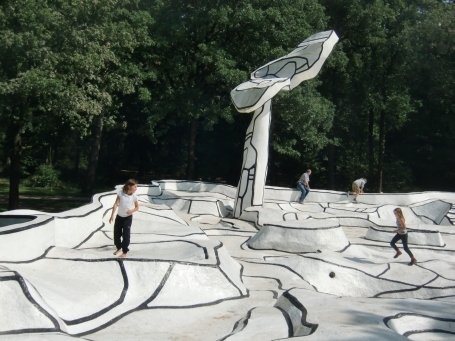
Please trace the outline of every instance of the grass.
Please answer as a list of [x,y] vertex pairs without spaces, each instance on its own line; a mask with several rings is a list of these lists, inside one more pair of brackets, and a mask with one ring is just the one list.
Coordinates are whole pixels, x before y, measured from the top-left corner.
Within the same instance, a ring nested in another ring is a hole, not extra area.
[[[19,209],[28,209],[52,213],[62,212],[65,211],[82,206],[91,202],[91,196],[83,195],[81,194],[80,189],[70,187],[66,188],[30,187],[20,186],[19,189],[20,196],[19,201]],[[4,178],[0,178],[0,212],[8,211],[9,180]],[[114,188],[98,188],[94,193],[106,192],[111,190]]]
[[[69,199],[65,199],[63,196],[58,199],[28,198],[21,198],[19,201],[19,209],[27,209],[34,210],[51,213],[57,213],[66,211],[75,208],[82,206],[91,202],[90,197],[85,200],[81,198],[79,200]],[[0,212],[4,212],[8,210],[8,197],[4,198],[0,198]]]
[[[20,185],[19,190],[20,195],[35,196],[85,196],[87,195],[82,195],[79,188],[69,187],[63,187],[65,188],[57,187],[52,188],[48,187],[28,187]],[[4,178],[0,178],[0,195],[9,195],[9,180]],[[113,190],[113,188],[102,187],[94,190],[94,193],[104,192]]]

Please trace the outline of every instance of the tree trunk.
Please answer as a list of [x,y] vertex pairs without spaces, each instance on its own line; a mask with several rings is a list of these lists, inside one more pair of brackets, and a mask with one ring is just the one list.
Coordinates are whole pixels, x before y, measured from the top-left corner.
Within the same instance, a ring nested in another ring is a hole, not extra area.
[[368,142],[368,158],[369,162],[368,167],[368,179],[373,180],[375,172],[374,171],[374,112],[372,109],[369,111]]
[[198,125],[198,119],[192,116],[189,121],[189,129],[188,152],[187,165],[186,178],[189,180],[193,180],[194,178],[195,158],[196,160],[195,153],[195,147]]
[[74,178],[77,182],[79,179],[79,173],[80,159],[80,155],[81,151],[80,148],[79,143],[76,143],[75,150],[76,148],[76,153],[74,169]]
[[334,161],[335,155],[335,147],[333,143],[329,143],[328,148],[328,172],[327,177],[328,189],[333,190],[334,190],[334,177],[335,159]]
[[20,175],[21,155],[22,151],[21,136],[21,127],[18,125],[13,125],[11,128],[11,139],[12,145],[10,156],[11,161],[10,170],[10,178],[9,197],[9,201],[8,210],[13,210],[19,208],[19,191]]
[[98,118],[96,124],[95,130],[89,157],[89,161],[84,183],[83,185],[82,192],[86,194],[92,194],[94,188],[95,178],[100,149],[101,143],[102,134],[104,122],[104,116],[102,113]]
[[378,160],[378,192],[380,193],[382,192],[383,174],[383,161],[385,145],[385,110],[381,110],[380,116],[379,127],[379,139]]

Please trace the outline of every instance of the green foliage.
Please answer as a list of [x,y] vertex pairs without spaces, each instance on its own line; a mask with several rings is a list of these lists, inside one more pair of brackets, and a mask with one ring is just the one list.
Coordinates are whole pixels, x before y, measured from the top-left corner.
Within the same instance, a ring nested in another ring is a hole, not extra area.
[[60,172],[52,167],[51,165],[42,164],[37,167],[35,174],[27,178],[23,182],[23,186],[36,187],[51,187],[49,188],[57,187],[61,185],[60,178]]
[[[269,183],[292,186],[304,168],[312,167],[314,184],[322,188],[346,189],[354,178],[369,176],[368,191],[379,189],[381,170],[383,191],[397,191],[435,189],[455,190],[455,105],[453,91],[455,72],[455,16],[453,3],[436,0],[397,1],[385,0],[261,0],[201,0],[197,1],[165,0],[45,0],[27,1],[5,0],[0,3],[0,135],[3,168],[15,171],[9,175],[44,183],[52,178],[80,185],[84,172],[93,166],[93,151],[99,150],[97,179],[102,182],[124,182],[125,170],[144,176],[186,178],[189,164],[194,163],[194,178],[213,181],[218,178],[236,186],[239,177],[244,135],[252,115],[236,113],[230,101],[229,91],[247,79],[256,68],[291,51],[305,38],[318,31],[334,28],[340,40],[316,79],[303,83],[293,91],[281,93],[274,99],[270,140]],[[101,123],[99,140],[94,139],[96,123]],[[37,164],[47,167],[34,173]],[[19,159],[22,169],[14,167]]]

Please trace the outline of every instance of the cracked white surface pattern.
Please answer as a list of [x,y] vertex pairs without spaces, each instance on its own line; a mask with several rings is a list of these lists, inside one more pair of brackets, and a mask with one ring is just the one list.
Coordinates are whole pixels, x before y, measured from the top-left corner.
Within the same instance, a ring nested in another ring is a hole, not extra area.
[[[362,194],[359,204],[352,204],[343,192],[312,190],[303,206],[293,201],[298,195],[298,189],[266,187],[264,207],[248,209],[247,221],[231,218],[236,190],[233,186],[185,181],[164,180],[139,187],[140,209],[133,218],[130,251],[124,261],[113,255],[112,227],[107,221],[115,196],[115,191],[95,195],[91,204],[72,210],[56,214],[26,210],[17,210],[0,214],[0,219],[9,215],[31,216],[32,221],[0,227],[0,340],[64,340],[75,339],[98,340],[271,340],[292,338],[296,340],[342,340],[340,330],[344,339],[381,340],[447,340],[455,338],[455,275],[455,226],[448,226],[455,202],[455,193]],[[396,222],[392,212],[395,207],[402,207],[411,233],[419,230],[438,231],[443,244],[439,246],[420,240],[409,245],[418,262],[415,266],[407,266],[409,258],[405,252],[397,260],[389,243]],[[372,227],[389,238],[365,238]],[[261,240],[261,248],[254,248],[254,240]],[[265,233],[271,225],[274,233]]]

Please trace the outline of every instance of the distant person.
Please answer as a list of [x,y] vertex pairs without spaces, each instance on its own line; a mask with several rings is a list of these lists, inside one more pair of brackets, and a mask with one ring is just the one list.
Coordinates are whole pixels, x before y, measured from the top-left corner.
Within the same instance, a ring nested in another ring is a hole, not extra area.
[[408,234],[406,230],[406,224],[404,216],[400,208],[396,208],[393,212],[394,212],[396,218],[396,222],[398,229],[392,232],[396,234],[391,241],[390,244],[394,249],[396,253],[394,257],[395,258],[399,257],[402,253],[399,249],[395,244],[398,240],[402,239],[401,240],[405,251],[411,258],[411,262],[407,264],[410,266],[414,265],[417,261],[408,247]]
[[118,212],[115,219],[114,230],[114,242],[117,249],[114,253],[115,256],[121,252],[120,258],[126,258],[129,250],[131,227],[133,218],[132,214],[139,210],[138,199],[135,193],[137,189],[137,181],[133,179],[129,179],[123,186],[122,189],[118,191],[116,200],[112,208],[112,213],[109,222],[111,224],[114,218],[115,212],[118,206]]
[[302,174],[297,183],[297,188],[301,191],[301,195],[299,201],[301,203],[303,203],[310,190],[309,181],[310,183],[310,176],[312,172],[311,169],[307,169],[307,171],[306,172]]
[[[355,198],[354,198],[353,202],[357,202],[357,199],[360,194],[365,192],[363,190],[366,183],[367,183],[367,179],[365,178],[361,178],[356,180],[352,183],[352,193],[355,194]],[[351,192],[349,190],[347,193],[348,198]]]

